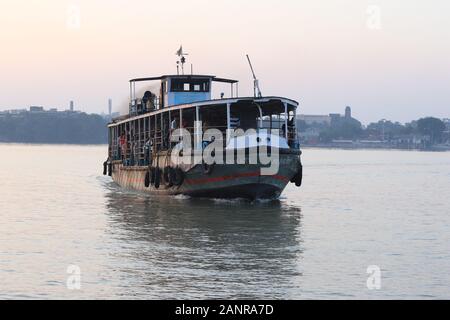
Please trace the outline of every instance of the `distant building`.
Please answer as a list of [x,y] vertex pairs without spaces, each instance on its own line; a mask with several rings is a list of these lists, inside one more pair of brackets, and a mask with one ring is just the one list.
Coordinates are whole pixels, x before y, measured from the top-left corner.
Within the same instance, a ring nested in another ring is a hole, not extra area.
[[348,119],[352,118],[352,114],[351,109],[348,105],[345,110],[345,118]]
[[340,115],[342,114],[334,113],[332,113],[328,116],[330,116],[331,122],[335,122],[341,119],[342,118],[344,118]]
[[108,109],[106,114],[103,112],[99,115],[103,118],[108,121],[112,121],[111,120],[120,116],[120,113],[118,112],[113,112],[113,102],[111,98],[109,98],[108,101]]
[[74,110],[74,102],[72,101],[70,101],[70,105],[69,109],[72,113]]
[[112,99],[109,99],[108,102],[108,114],[111,119],[112,116]]
[[44,112],[44,107],[40,106],[30,106],[29,111],[32,113]]
[[323,124],[330,125],[331,123],[331,117],[326,115],[299,115],[297,118],[298,120],[303,121],[308,125],[319,124]]
[[343,115],[342,115],[338,113],[331,113],[328,115],[298,115],[296,120],[303,121],[308,125],[315,125],[313,124],[322,125],[330,125],[335,121],[345,118],[346,119],[352,119],[352,114],[351,107],[347,106],[345,110],[345,114]]
[[12,109],[14,110],[9,110],[9,114],[17,115],[20,114],[25,113],[28,111],[25,109]]

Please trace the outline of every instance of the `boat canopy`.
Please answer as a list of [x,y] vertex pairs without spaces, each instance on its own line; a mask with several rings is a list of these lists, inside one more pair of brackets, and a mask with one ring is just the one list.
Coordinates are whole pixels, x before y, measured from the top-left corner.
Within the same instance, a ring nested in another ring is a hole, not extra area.
[[219,78],[215,76],[207,75],[162,75],[164,76],[154,77],[138,78],[132,79],[129,81],[130,83],[135,82],[156,81],[161,80],[165,80],[171,78],[189,79],[192,78],[200,78],[209,79],[214,82],[219,82],[233,84],[238,83],[238,81],[236,80],[231,79]]

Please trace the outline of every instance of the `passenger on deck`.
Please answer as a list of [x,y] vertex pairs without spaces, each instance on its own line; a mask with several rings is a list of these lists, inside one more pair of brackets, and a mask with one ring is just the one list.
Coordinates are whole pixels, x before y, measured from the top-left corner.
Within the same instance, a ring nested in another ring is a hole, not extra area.
[[131,141],[130,146],[130,161],[128,165],[133,166],[135,165],[135,142],[133,141]]
[[150,91],[146,91],[142,99],[142,112],[145,113],[149,111],[153,111],[154,109],[153,101],[153,95]]
[[146,165],[150,165],[152,161],[152,154],[153,142],[151,138],[150,139],[149,137],[144,146],[145,158],[145,163]]
[[288,121],[288,144],[291,148],[293,146],[295,135],[295,117],[291,117],[293,118]]
[[125,159],[126,155],[126,148],[127,142],[126,135],[123,131],[120,137],[119,144],[119,156],[122,161]]
[[170,138],[169,136],[170,142],[170,146],[173,147],[174,143],[172,141],[172,136],[175,130],[177,130],[179,126],[178,125],[179,122],[178,117],[179,116],[175,115],[172,120],[170,124]]
[[172,121],[171,120],[170,130],[172,131],[178,129],[178,117],[176,116],[175,115]]

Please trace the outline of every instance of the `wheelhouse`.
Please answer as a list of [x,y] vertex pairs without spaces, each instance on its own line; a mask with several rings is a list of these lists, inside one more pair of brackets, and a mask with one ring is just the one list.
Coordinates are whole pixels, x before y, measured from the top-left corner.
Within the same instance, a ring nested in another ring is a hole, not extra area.
[[[167,75],[162,77],[140,78],[130,80],[130,115],[137,115],[177,105],[181,105],[191,103],[202,101],[208,101],[212,99],[212,83],[216,82],[230,85],[230,98],[238,95],[238,80],[218,78],[214,76],[200,75]],[[156,87],[152,87],[158,92],[153,92],[147,88],[143,94],[137,94],[136,87],[142,83],[154,82],[159,80],[160,84]]]

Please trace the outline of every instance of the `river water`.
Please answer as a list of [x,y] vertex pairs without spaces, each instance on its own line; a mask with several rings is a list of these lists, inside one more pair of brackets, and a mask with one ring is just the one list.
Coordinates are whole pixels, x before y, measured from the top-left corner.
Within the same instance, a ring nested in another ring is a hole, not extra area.
[[[299,189],[292,185],[287,188],[279,201],[259,202],[210,200],[181,197],[154,198],[150,196],[121,189],[108,178],[101,175],[106,152],[106,146],[4,145],[0,146],[1,158],[0,173],[0,299],[214,299],[219,298],[242,299],[395,299],[424,299],[450,298],[450,153],[438,153],[387,151],[304,149],[304,186]],[[380,273],[367,273],[369,265],[379,269]]]

